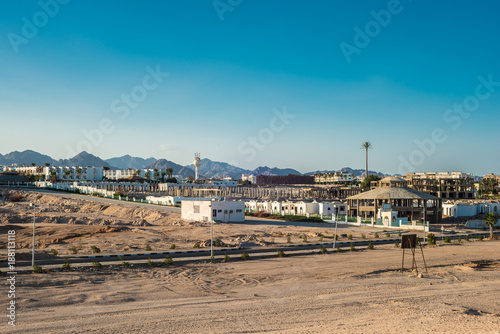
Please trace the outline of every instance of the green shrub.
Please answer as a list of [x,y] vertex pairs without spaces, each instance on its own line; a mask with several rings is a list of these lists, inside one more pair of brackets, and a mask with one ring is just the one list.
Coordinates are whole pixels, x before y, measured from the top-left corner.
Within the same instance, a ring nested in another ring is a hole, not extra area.
[[155,265],[153,261],[152,261],[150,257],[148,257],[147,265],[151,267]]
[[289,245],[291,242],[291,237],[289,236],[288,235],[286,241]]
[[277,252],[277,257],[285,257],[285,255],[284,251],[278,249]]
[[394,245],[396,248],[399,248],[400,246],[398,241],[396,241]]
[[352,234],[349,234],[348,236],[348,240],[352,240],[353,238]]
[[244,260],[249,260],[250,258],[249,254],[245,252],[244,252],[240,254],[241,259]]
[[398,231],[398,236],[401,237],[402,235],[400,231]]
[[200,242],[198,241],[197,240],[193,246],[195,248],[200,248]]
[[171,244],[170,247],[170,249],[173,249],[171,250],[176,249],[176,245],[175,244]]
[[77,254],[78,252],[77,248],[74,246],[73,245],[70,249],[71,253],[73,254]]
[[390,233],[388,232],[385,233],[385,234],[388,239],[390,237]]
[[101,252],[100,248],[99,248],[95,246],[91,246],[92,253],[99,253]]
[[450,243],[451,241],[449,236],[446,236],[444,240],[444,243]]
[[350,244],[350,251],[355,251],[356,250],[352,242]]
[[42,273],[42,267],[38,265],[35,263],[33,266],[33,273]]
[[62,265],[62,269],[65,270],[71,270],[71,265],[68,259],[66,258],[64,258],[64,264]]
[[229,262],[230,261],[230,257],[226,254],[225,253],[223,260],[223,262]]
[[92,264],[93,264],[93,268],[97,270],[102,268],[102,264],[96,259],[97,260],[94,260]]
[[214,256],[211,256],[209,261],[211,262],[209,263],[215,263],[215,259]]
[[436,245],[436,238],[434,234],[433,233],[429,233],[427,236],[427,243],[430,245]]
[[222,247],[222,243],[220,239],[217,237],[216,238],[214,241],[215,248],[216,247]]
[[302,239],[304,240],[302,241],[306,243],[307,241],[308,243],[307,236],[307,235],[304,235]]
[[339,248],[341,247],[337,247],[336,251],[337,253],[341,253],[343,251]]
[[478,238],[479,241],[483,241],[483,237],[481,234]]
[[129,267],[130,266],[129,262],[125,261],[122,261],[121,266],[125,268],[125,267]]
[[173,259],[168,255],[166,255],[164,260],[164,264],[168,266],[171,266],[173,263]]
[[57,256],[58,255],[58,251],[54,249],[51,249],[50,252],[53,256]]
[[152,249],[149,243],[146,243],[145,247],[145,251],[152,251]]
[[324,237],[322,234],[319,238],[319,241],[323,241]]
[[361,239],[366,239],[366,238],[365,234],[361,234]]
[[368,245],[367,248],[367,249],[372,250],[374,249],[374,247],[371,240],[370,240]]
[[462,240],[461,237],[458,237],[457,241],[459,242],[457,243],[461,243]]
[[374,238],[379,238],[379,234],[377,232],[374,234]]
[[469,241],[469,237],[467,234],[465,237],[465,241],[469,242],[470,240]]
[[321,246],[320,253],[321,254],[327,254],[327,250],[325,246],[323,246],[325,245]]

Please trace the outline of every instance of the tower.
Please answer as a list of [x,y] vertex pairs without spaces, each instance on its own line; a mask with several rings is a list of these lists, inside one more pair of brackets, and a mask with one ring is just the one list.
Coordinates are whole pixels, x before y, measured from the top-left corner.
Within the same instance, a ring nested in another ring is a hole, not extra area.
[[200,167],[202,163],[200,159],[200,153],[195,153],[195,157],[193,161],[193,165],[195,166],[195,180],[198,180],[199,176],[199,167]]

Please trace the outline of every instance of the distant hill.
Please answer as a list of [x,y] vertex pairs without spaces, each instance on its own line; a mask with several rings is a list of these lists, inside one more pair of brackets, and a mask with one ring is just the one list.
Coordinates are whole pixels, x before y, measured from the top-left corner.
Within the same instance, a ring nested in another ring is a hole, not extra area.
[[[242,174],[245,174],[249,172],[249,170],[243,169],[229,164],[224,162],[213,161],[209,159],[205,158],[206,159],[201,159],[200,174],[201,177],[210,178],[219,178],[230,177],[234,179],[238,179],[241,178]],[[186,165],[185,167],[194,171],[194,165]]]
[[160,172],[165,171],[166,168],[172,168],[173,170],[173,174],[176,175],[180,175],[184,177],[193,176],[194,178],[195,174],[194,171],[190,169],[188,169],[183,166],[167,160],[165,159],[159,159],[152,163],[151,163],[144,167],[147,169],[158,169]]
[[109,164],[100,158],[85,151],[83,151],[72,158],[68,159],[61,159],[54,163],[54,165],[61,166],[80,166],[87,167],[85,166],[105,167],[112,168]]
[[146,166],[152,163],[157,161],[157,159],[151,157],[151,158],[146,159],[138,157],[133,157],[129,155],[124,155],[124,156],[107,159],[105,161],[110,165],[115,167],[119,169],[130,169],[128,168],[137,169],[142,169]]
[[251,171],[247,174],[260,175],[269,175],[286,176],[290,174],[298,175],[302,175],[303,174],[298,171],[293,169],[287,168],[283,169],[279,168],[276,167],[272,168],[265,166],[261,166]]
[[30,150],[26,150],[21,152],[17,151],[12,152],[7,154],[0,157],[0,164],[5,165],[10,165],[15,164],[20,165],[25,164],[29,166],[33,163],[39,166],[43,166],[46,163],[50,163],[52,164],[56,161],[48,155],[44,155],[34,151]]

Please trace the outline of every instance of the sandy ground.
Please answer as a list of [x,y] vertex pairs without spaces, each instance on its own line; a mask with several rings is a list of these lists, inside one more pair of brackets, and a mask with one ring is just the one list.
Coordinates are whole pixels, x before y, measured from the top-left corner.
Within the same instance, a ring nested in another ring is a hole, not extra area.
[[[372,251],[350,252],[209,264],[198,264],[176,267],[106,269],[98,272],[64,272],[44,274],[26,274],[18,277],[17,300],[19,306],[16,328],[9,328],[5,319],[0,326],[0,332],[27,333],[194,333],[198,332],[219,333],[417,333],[500,333],[499,264],[500,241],[486,241],[424,249],[430,273],[419,278],[414,274],[397,272],[401,264],[401,250],[394,248],[378,248]],[[473,261],[483,261],[480,266]]]
[[[478,241],[423,248],[430,273],[421,277],[409,272],[400,274],[401,250],[392,246],[378,247],[372,250],[244,261],[232,260],[228,262],[149,267],[145,265],[135,265],[131,268],[106,268],[99,271],[73,271],[17,275],[16,280],[17,327],[7,325],[7,311],[0,325],[0,333],[330,333],[334,332],[347,333],[500,333],[500,257],[500,241]],[[144,248],[147,242],[154,249],[164,249],[174,242],[178,248],[191,248],[195,241],[209,239],[209,227],[201,223],[183,221],[176,212],[116,205],[107,205],[81,200],[29,193],[3,193],[0,199],[0,234],[4,236],[7,229],[16,228],[16,241],[23,247],[17,251],[28,254],[31,246],[32,211],[27,204],[35,199],[40,206],[39,218],[43,221],[37,229],[38,257],[56,248],[61,255],[70,254],[69,247],[76,246],[81,254],[90,253],[90,245],[98,246],[105,252]],[[331,234],[331,228],[295,226],[278,226],[264,223],[259,225],[231,224],[217,224],[215,232],[225,243],[233,245],[255,245],[286,242],[287,236],[294,242],[303,242],[303,235],[314,243]],[[352,234],[357,241],[366,233],[366,238],[373,237],[373,232],[356,229],[342,232]],[[6,306],[8,287],[6,283],[0,295],[0,304]],[[4,258],[6,238],[1,237],[0,244]],[[15,194],[23,198],[18,202],[10,201]],[[423,261],[417,257],[420,268]]]

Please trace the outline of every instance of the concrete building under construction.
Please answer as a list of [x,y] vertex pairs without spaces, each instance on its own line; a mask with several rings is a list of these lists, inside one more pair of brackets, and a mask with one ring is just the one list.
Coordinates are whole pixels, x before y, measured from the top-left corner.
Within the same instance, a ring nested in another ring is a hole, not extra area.
[[473,175],[469,173],[455,172],[450,173],[446,172],[442,172],[438,173],[407,173],[404,177],[407,183],[407,187],[419,191],[424,192],[442,199],[472,199],[476,198],[475,181]]
[[256,178],[257,185],[261,186],[278,185],[310,185],[315,184],[315,176],[310,176],[296,175],[290,174],[286,176],[268,175],[258,175]]

